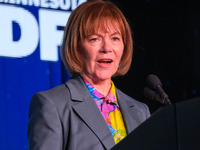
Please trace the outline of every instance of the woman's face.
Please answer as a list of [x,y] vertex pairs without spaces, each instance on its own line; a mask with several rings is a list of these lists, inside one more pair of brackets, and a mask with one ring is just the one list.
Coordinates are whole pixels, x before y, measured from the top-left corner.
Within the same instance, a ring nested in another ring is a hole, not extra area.
[[108,28],[106,32],[104,30],[100,29],[99,28],[98,32],[85,38],[81,44],[81,50],[83,57],[84,64],[85,66],[84,71],[82,74],[83,77],[88,78],[91,80],[96,81],[101,81],[110,80],[112,76],[116,73],[117,70],[123,53],[124,47],[122,36],[120,30],[116,30],[112,25],[111,23],[108,23]]

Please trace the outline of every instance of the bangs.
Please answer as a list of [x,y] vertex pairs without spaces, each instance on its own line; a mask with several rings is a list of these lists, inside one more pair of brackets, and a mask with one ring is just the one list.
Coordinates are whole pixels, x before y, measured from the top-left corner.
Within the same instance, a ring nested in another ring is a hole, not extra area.
[[74,10],[70,16],[67,24],[65,29],[63,41],[61,48],[61,57],[66,67],[71,74],[83,72],[84,67],[82,54],[80,51],[81,41],[82,43],[85,39],[94,34],[98,34],[99,30],[103,32],[107,33],[113,29],[120,34],[123,40],[124,49],[120,63],[117,71],[115,76],[120,75],[124,75],[129,69],[131,64],[132,58],[133,48],[133,44],[130,26],[129,25],[125,17],[118,7],[110,2],[99,0],[94,1],[89,1],[84,3],[80,5]]
[[87,37],[94,34],[98,33],[99,29],[100,30],[106,33],[110,31],[113,28],[118,32],[122,34],[121,32],[122,30],[120,27],[118,22],[114,19],[110,20],[112,19],[107,18],[103,18],[99,20],[96,20],[92,23],[91,24],[89,20],[85,27],[83,35],[85,37]]
[[[125,37],[125,29],[121,14],[109,5],[103,5],[103,4],[101,5],[93,6],[92,8],[88,9],[86,13],[83,15],[80,27],[81,28],[80,31],[81,31],[80,35],[80,39],[84,40],[83,39],[91,35],[98,33],[99,30],[101,30],[104,32],[109,32],[110,29],[113,28],[118,32],[122,34],[123,42]],[[91,13],[92,12],[94,13]]]

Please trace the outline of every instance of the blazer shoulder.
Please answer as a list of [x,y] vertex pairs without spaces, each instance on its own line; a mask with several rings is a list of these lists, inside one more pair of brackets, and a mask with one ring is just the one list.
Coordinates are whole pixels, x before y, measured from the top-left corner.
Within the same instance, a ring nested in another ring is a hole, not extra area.
[[[41,103],[48,103],[48,102],[52,103],[52,102],[59,107],[63,107],[61,106],[68,103],[71,103],[72,99],[76,98],[76,97],[81,95],[83,96],[86,92],[83,90],[82,90],[84,86],[82,82],[83,82],[79,76],[73,76],[73,77],[69,79],[66,83],[60,85],[48,90],[39,92],[34,94],[31,101],[38,101]],[[79,93],[81,92],[82,94]]]
[[65,102],[65,103],[69,101],[70,97],[70,93],[68,88],[67,88],[65,84],[61,84],[63,85],[60,85],[48,90],[35,93],[32,97],[31,102],[31,103],[36,102],[45,103],[50,102],[55,104],[56,105],[62,105],[63,102]]
[[65,84],[61,84],[61,85],[55,87],[51,89],[44,91],[38,93],[46,95],[53,97],[52,98],[61,96],[62,95],[66,95],[69,91],[69,90]]
[[118,94],[119,100],[121,100],[119,99],[126,101],[127,105],[129,106],[133,106],[139,108],[137,109],[145,110],[149,111],[149,110],[148,106],[144,103],[137,100],[126,94],[120,90],[116,88],[117,96]]
[[133,104],[139,104],[137,105],[145,104],[133,98],[122,91],[120,89],[116,88],[117,96],[121,98],[126,98],[124,99]]

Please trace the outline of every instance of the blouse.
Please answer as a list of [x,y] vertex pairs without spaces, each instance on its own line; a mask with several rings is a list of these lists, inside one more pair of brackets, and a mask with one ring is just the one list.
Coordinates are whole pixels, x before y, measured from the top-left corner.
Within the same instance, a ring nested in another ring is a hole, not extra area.
[[98,92],[88,81],[84,80],[86,86],[89,92],[93,98],[105,120],[110,130],[116,144],[122,140],[127,134],[126,130],[122,116],[119,105],[117,101],[117,97],[114,84],[111,80],[111,88],[107,96],[105,96]]

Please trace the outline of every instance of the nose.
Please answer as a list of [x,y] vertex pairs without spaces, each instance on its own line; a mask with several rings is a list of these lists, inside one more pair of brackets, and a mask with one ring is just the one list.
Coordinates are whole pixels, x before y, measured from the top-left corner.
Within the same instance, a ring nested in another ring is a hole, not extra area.
[[112,47],[111,42],[109,39],[104,39],[102,43],[102,45],[101,52],[106,53],[107,53],[112,51]]

